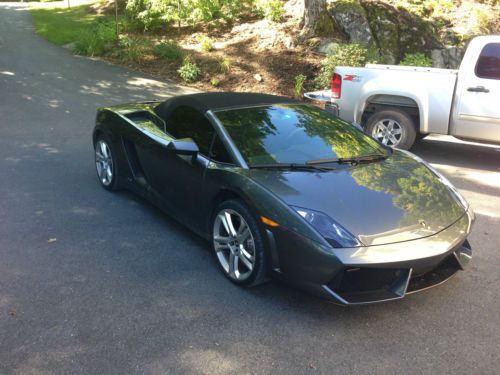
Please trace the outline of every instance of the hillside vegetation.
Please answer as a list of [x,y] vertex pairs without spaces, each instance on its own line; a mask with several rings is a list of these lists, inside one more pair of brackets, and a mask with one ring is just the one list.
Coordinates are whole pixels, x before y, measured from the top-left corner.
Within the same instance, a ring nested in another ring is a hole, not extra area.
[[232,0],[118,0],[120,37],[116,37],[114,18],[114,1],[106,0],[70,9],[56,8],[33,9],[34,22],[40,34],[57,44],[68,44],[78,54],[96,56],[165,78],[182,81],[203,89],[268,92],[299,96],[306,89],[327,87],[331,74],[337,65],[363,65],[368,62],[457,68],[468,40],[477,35],[499,33],[500,7],[498,0]]

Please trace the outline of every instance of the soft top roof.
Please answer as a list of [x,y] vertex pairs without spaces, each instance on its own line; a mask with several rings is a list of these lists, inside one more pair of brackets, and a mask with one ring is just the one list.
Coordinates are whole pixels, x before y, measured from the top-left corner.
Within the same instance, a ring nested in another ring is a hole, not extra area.
[[215,93],[200,93],[183,95],[170,98],[156,106],[154,110],[158,116],[166,120],[175,108],[186,105],[196,109],[200,112],[204,113],[209,110],[215,111],[216,110],[226,108],[247,106],[283,103],[293,103],[298,104],[303,102],[282,96],[254,93],[213,92]]

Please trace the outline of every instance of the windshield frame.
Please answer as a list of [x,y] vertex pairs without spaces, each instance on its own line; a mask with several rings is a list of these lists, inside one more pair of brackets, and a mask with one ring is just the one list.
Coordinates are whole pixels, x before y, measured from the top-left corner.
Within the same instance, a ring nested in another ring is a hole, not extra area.
[[[309,103],[301,102],[302,103],[284,101],[279,103],[263,103],[251,105],[230,106],[207,111],[207,114],[212,121],[217,124],[226,142],[224,142],[236,159],[242,168],[249,169],[260,164],[251,164],[236,144],[222,121],[218,116],[219,113],[224,112],[256,108],[279,106],[293,107],[296,106],[303,106],[312,107],[318,110],[326,112],[330,116],[335,119],[344,122],[346,126],[352,126],[356,132],[357,131],[374,141],[386,154],[386,158],[391,157],[393,149],[379,142],[375,139],[352,125],[338,116],[334,114]],[[356,155],[360,157],[364,155]]]

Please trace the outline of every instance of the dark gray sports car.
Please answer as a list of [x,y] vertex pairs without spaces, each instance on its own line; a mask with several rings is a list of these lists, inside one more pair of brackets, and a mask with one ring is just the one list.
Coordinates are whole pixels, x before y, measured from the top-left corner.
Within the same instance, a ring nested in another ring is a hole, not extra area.
[[385,147],[356,128],[323,110],[285,97],[245,93],[204,93],[174,97],[165,101],[122,105],[98,109],[93,138],[97,172],[101,185],[108,190],[127,188],[146,198],[200,235],[209,240],[222,273],[234,283],[244,286],[257,285],[271,276],[285,280],[301,288],[338,303],[347,305],[378,302],[401,298],[406,294],[442,283],[467,264],[472,254],[467,238],[475,217],[466,201],[447,180],[422,160],[411,153]]

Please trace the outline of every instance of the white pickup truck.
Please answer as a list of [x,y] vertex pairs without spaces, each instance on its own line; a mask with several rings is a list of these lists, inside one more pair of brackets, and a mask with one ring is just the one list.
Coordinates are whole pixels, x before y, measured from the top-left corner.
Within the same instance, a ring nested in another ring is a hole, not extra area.
[[361,124],[365,131],[384,144],[394,147],[409,149],[417,139],[431,133],[452,135],[458,138],[493,143],[500,143],[500,35],[475,37],[470,43],[458,70],[369,64],[365,68],[337,67],[333,77],[331,90],[307,93],[306,97],[313,100],[327,101],[330,108],[345,120]]

